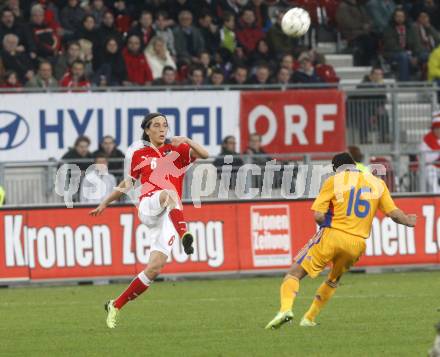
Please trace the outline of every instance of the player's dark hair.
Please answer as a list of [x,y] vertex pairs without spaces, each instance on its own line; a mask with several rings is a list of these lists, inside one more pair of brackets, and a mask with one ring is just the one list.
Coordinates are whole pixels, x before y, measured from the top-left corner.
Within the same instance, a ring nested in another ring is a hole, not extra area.
[[338,154],[333,157],[332,162],[333,169],[335,172],[339,169],[338,168],[344,165],[355,165],[355,162],[352,157],[348,152],[344,152]]
[[141,124],[141,128],[143,129],[142,140],[150,142],[150,139],[148,135],[146,134],[145,129],[150,127],[149,126],[151,125],[151,121],[155,118],[161,116],[165,118],[167,120],[165,115],[159,112],[153,112],[155,113],[150,113],[145,116]]

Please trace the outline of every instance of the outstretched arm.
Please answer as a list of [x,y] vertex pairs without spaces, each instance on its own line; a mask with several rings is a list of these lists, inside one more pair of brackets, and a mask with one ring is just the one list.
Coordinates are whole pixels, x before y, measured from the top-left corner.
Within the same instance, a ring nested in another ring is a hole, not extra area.
[[196,158],[200,158],[204,159],[208,158],[209,154],[207,150],[201,145],[189,138],[181,136],[176,136],[171,139],[171,143],[173,146],[177,146],[181,144],[181,143],[185,143],[189,145],[191,149],[190,154],[192,157]]
[[191,139],[190,140],[189,137],[187,142],[189,146],[190,144],[191,150],[190,155],[196,158],[207,159],[209,155],[208,151],[201,145]]
[[101,214],[104,209],[110,204],[115,201],[120,199],[132,186],[132,181],[128,178],[129,179],[124,179],[98,206],[93,210],[88,213],[93,216],[97,216]]
[[388,218],[389,217],[395,222],[399,224],[405,225],[409,227],[413,227],[416,225],[417,215],[415,214],[407,214],[401,210],[399,209],[395,209],[387,214]]

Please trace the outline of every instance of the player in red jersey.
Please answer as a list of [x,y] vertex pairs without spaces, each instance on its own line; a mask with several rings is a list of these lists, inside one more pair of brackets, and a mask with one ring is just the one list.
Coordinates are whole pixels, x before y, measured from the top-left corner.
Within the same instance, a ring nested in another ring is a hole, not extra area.
[[133,300],[148,289],[151,284],[157,277],[165,265],[177,234],[182,241],[185,253],[189,255],[193,253],[193,236],[188,232],[183,216],[181,200],[182,194],[182,187],[185,171],[196,158],[208,158],[208,152],[199,144],[186,137],[173,137],[170,142],[165,141],[168,130],[168,123],[166,117],[160,113],[151,113],[146,116],[142,123],[144,146],[135,151],[129,158],[129,177],[122,181],[116,189],[95,209],[89,213],[94,216],[99,215],[112,202],[116,200],[133,187],[133,182],[140,180],[141,184],[140,204],[138,208],[140,221],[148,226],[152,241],[149,260],[147,268],[136,276],[125,291],[117,298],[106,303],[107,318],[106,323],[109,328],[115,328],[118,314],[121,308],[129,301]]

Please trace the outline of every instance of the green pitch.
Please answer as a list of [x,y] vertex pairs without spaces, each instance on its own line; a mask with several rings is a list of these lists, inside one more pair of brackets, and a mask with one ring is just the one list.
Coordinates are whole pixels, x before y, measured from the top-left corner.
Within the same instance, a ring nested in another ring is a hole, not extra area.
[[345,276],[339,289],[319,318],[321,325],[315,328],[300,328],[297,323],[308,307],[314,293],[322,278],[304,280],[296,303],[294,323],[276,331],[265,331],[264,327],[278,309],[278,292],[281,278],[254,278],[235,280],[222,280],[167,282],[155,283],[147,294],[128,304],[122,312],[119,327],[113,331],[105,327],[103,303],[120,292],[124,285],[0,289],[0,356],[181,356],[359,356],[425,356],[434,339],[435,332],[433,326],[440,318],[440,272],[420,273],[401,273],[376,275],[352,274]]

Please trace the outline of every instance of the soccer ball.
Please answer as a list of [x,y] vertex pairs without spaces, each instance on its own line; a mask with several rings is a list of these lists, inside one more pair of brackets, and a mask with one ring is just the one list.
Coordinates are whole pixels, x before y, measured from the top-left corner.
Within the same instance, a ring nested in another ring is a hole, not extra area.
[[311,22],[310,16],[308,12],[301,8],[296,7],[287,11],[284,15],[282,19],[281,26],[284,33],[289,36],[294,37],[300,37],[306,34],[310,26]]

